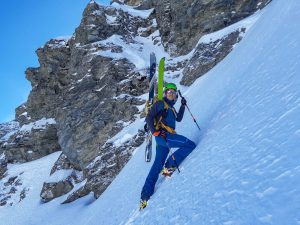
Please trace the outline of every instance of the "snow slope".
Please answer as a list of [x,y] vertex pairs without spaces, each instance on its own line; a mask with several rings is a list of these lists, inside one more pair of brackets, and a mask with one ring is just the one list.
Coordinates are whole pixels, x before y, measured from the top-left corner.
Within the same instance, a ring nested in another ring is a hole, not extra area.
[[[197,147],[180,167],[181,173],[175,173],[171,179],[163,181],[151,199],[147,208],[141,212],[137,211],[141,189],[151,165],[144,162],[144,144],[139,148],[129,162],[101,197],[94,202],[90,195],[68,205],[59,205],[63,197],[54,200],[46,204],[36,204],[38,197],[30,197],[22,204],[1,209],[0,221],[6,225],[31,225],[36,224],[63,225],[99,225],[136,224],[141,225],[164,224],[193,224],[197,225],[220,224],[228,225],[246,224],[244,225],[261,224],[295,225],[300,224],[300,90],[300,31],[298,23],[300,19],[300,0],[277,0],[270,3],[247,33],[244,38],[226,58],[203,77],[199,79],[189,88],[185,90],[184,94],[192,111],[195,115],[202,129],[199,133],[187,111],[183,121],[177,127],[179,132],[197,142]],[[34,163],[42,165],[46,161],[42,159]],[[32,170],[32,176],[37,175],[40,171]],[[59,155],[51,155],[51,162]]]
[[[140,191],[149,168],[142,165],[142,152],[139,151],[96,204],[101,208],[100,213],[92,217],[89,224],[122,224],[290,224],[300,224],[300,122],[299,118],[300,110],[300,60],[300,30],[297,22],[300,18],[300,1],[292,0],[288,2],[278,0],[271,3],[234,51],[204,77],[196,81],[185,93],[192,111],[198,118],[202,130],[200,134],[187,113],[183,122],[178,127],[178,131],[198,142],[197,148],[181,166],[181,172],[162,184],[150,201],[148,207],[141,213],[135,211]],[[111,220],[104,216],[111,215]]]

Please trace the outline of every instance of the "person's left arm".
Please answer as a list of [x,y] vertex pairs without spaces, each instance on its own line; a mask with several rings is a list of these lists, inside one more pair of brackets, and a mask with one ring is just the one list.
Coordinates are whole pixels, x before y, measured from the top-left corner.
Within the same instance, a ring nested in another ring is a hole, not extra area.
[[184,104],[183,106],[182,104],[177,115],[176,121],[179,122],[182,120],[184,114],[185,108]]
[[183,97],[182,96],[181,102],[181,106],[177,115],[176,121],[179,122],[182,120],[184,114],[185,108],[185,106],[187,102],[185,98]]

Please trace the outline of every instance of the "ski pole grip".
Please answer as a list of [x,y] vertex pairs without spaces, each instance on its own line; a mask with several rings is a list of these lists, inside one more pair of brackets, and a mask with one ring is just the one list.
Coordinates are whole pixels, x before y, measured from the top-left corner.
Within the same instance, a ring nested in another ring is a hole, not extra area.
[[179,95],[182,99],[182,95],[180,90],[178,90]]

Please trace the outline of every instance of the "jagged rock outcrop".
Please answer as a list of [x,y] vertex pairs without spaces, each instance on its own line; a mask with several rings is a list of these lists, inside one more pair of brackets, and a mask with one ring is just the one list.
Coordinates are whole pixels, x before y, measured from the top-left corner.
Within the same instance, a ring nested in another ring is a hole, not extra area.
[[3,140],[0,140],[0,147],[4,153],[8,162],[12,163],[19,162],[25,162],[34,160],[60,150],[60,145],[58,144],[57,127],[54,119],[50,118],[55,118],[56,112],[61,104],[62,99],[60,96],[61,90],[69,83],[68,79],[67,68],[70,52],[68,45],[64,39],[53,40],[48,41],[44,48],[40,48],[36,51],[39,58],[40,66],[39,68],[28,68],[26,71],[26,78],[31,82],[32,88],[27,101],[16,109],[16,119],[20,127]]
[[19,129],[19,123],[15,121],[11,121],[6,123],[0,124],[0,179],[2,179],[4,177],[7,170],[7,159],[4,152],[3,145],[6,143],[7,139]]
[[70,181],[66,179],[61,181],[49,183],[44,183],[41,193],[41,195],[40,195],[43,202],[46,203],[69,192],[74,187]]
[[198,41],[203,35],[219,30],[236,22],[252,14],[259,9],[263,8],[271,0],[238,0],[234,1],[230,0],[200,0],[196,1],[192,0],[179,1],[169,0],[145,0],[139,8],[145,9],[154,7],[157,21],[163,43],[167,51],[176,56],[186,54],[192,50],[196,45]]
[[0,142],[7,138],[4,137],[4,136],[12,132],[14,132],[18,130],[19,128],[19,123],[15,121],[10,121],[12,122],[8,122],[6,123],[0,124]]
[[[91,65],[89,75],[85,77],[82,81],[76,84],[64,97],[64,102],[63,107],[57,115],[59,141],[65,153],[72,162],[83,168],[97,156],[99,146],[103,145],[108,138],[115,135],[122,127],[115,123],[120,120],[127,121],[133,121],[134,115],[138,113],[138,109],[133,105],[139,105],[144,102],[135,97],[140,95],[144,92],[143,83],[146,85],[145,78],[131,72],[134,68],[132,64],[123,59],[117,61],[100,56],[96,56],[90,61]],[[126,82],[120,84],[121,80]]]
[[65,39],[52,39],[36,51],[40,65],[40,68],[28,68],[26,71],[26,77],[31,83],[32,89],[27,100],[26,105],[27,116],[30,117],[30,122],[39,120],[44,117],[47,118],[55,118],[57,112],[60,108],[62,101],[61,95],[63,91],[70,82],[69,63],[71,53],[68,41]]
[[7,170],[7,161],[5,156],[3,152],[4,151],[0,151],[0,179],[2,179],[4,177]]
[[15,109],[15,116],[16,120],[19,124],[19,126],[22,126],[26,124],[30,123],[31,119],[32,118],[28,116],[27,112],[27,108],[25,103],[21,105]]
[[134,17],[129,13],[117,9],[113,7],[105,7],[98,4],[92,1],[85,9],[84,11],[82,20],[79,26],[75,32],[75,42],[81,45],[85,45],[91,43],[99,41],[104,40],[113,35],[121,35],[127,42],[131,42],[133,38],[138,34],[138,29],[144,27],[149,27],[152,23],[151,18],[154,18],[154,15],[148,19],[146,19],[139,17]]
[[144,1],[142,0],[112,0],[111,3],[115,2],[120,4],[124,4],[132,6],[138,6]]
[[231,33],[225,36],[220,39],[207,43],[201,43],[196,47],[192,57],[184,68],[183,72],[183,77],[180,83],[187,86],[191,85],[195,80],[206,73],[211,69],[218,63],[226,57],[233,48],[233,46],[241,40],[240,34],[246,31],[242,29]]
[[7,162],[12,163],[20,162],[21,163],[30,161],[35,160],[52,153],[61,149],[57,141],[57,132],[56,125],[54,121],[50,119],[43,119],[38,121],[24,125],[18,130],[10,134],[6,139],[2,139],[1,149],[4,151]]
[[73,80],[62,96],[63,100],[62,106],[56,116],[58,124],[58,130],[59,142],[64,152],[73,163],[80,167],[84,168],[98,155],[99,147],[103,145],[109,137],[114,136],[123,127],[116,123],[121,120],[124,121],[133,121],[139,110],[136,106],[143,104],[143,100],[138,97],[145,92],[145,88],[147,84],[146,77],[134,71],[135,65],[124,58],[115,59],[98,55],[98,52],[104,52],[123,53],[122,47],[111,43],[101,43],[101,40],[109,38],[113,34],[119,34],[125,42],[131,42],[139,27],[147,27],[151,24],[148,19],[134,18],[127,13],[112,7],[105,8],[95,3],[90,3],[84,11],[83,18],[80,25],[76,30],[71,48],[70,70]]
[[[44,203],[48,202],[56,198],[68,193],[73,189],[75,185],[83,181],[84,177],[82,171],[78,170],[79,168],[76,169],[74,165],[68,159],[64,153],[63,152],[55,163],[51,171],[50,175],[51,181],[44,182],[40,195],[41,198]],[[84,195],[80,196],[81,197]]]
[[108,143],[101,147],[100,150],[101,154],[86,168],[85,173],[87,173],[87,179],[88,177],[87,183],[84,188],[88,189],[93,191],[96,198],[98,198],[105,190],[108,186],[114,179],[115,175],[119,173],[129,160],[131,157],[132,153],[136,147],[140,146],[144,141],[144,130],[139,130],[138,134],[131,139],[127,141],[120,146],[116,148],[112,143]]

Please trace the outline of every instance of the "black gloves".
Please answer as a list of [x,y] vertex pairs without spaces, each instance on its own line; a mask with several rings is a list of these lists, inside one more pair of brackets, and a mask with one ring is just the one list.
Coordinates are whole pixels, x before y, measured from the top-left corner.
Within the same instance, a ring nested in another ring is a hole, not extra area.
[[186,99],[183,97],[181,99],[181,104],[185,106],[187,103]]

